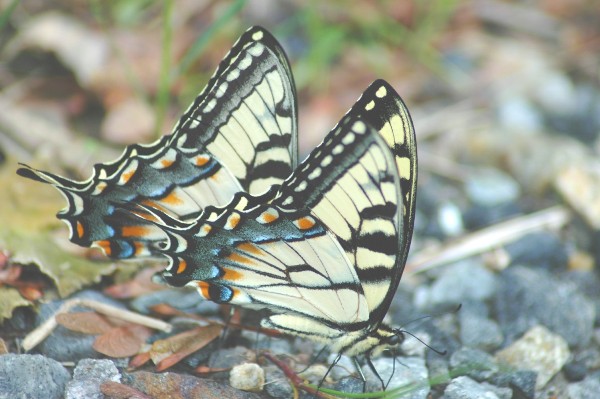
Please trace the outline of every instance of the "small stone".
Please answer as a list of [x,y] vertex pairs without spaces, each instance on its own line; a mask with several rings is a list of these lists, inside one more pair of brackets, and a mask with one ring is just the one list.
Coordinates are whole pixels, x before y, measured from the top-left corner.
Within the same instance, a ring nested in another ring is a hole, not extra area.
[[355,377],[350,376],[340,379],[333,387],[335,390],[346,393],[354,393],[358,394],[363,393],[364,384],[362,380]]
[[277,367],[273,365],[269,365],[264,367],[266,378],[266,382],[264,386],[264,389],[268,395],[272,398],[279,399],[285,399],[293,397],[293,391],[291,386],[282,370]]
[[492,377],[491,380],[496,386],[512,388],[513,393],[513,399],[534,399],[535,395],[535,388],[537,379],[537,375],[536,371],[524,370],[505,373],[499,373]]
[[587,367],[581,362],[572,361],[568,363],[563,367],[563,372],[568,381],[575,382],[580,381],[584,379],[588,371]]
[[532,266],[539,268],[558,270],[564,270],[568,260],[567,250],[561,240],[554,234],[546,232],[538,232],[529,234],[513,242],[508,244],[505,248],[511,260],[511,264],[516,264]]
[[467,300],[484,300],[490,298],[495,293],[496,285],[496,279],[495,275],[473,260],[464,260],[449,266],[444,269],[437,280],[429,287],[419,287],[415,296],[415,305],[420,308],[429,309],[441,306],[445,308],[456,306]]
[[559,279],[545,270],[535,269],[519,266],[512,266],[500,273],[499,286],[494,302],[496,316],[505,337],[509,343],[533,326],[540,324],[544,325],[564,338],[570,346],[583,347],[590,341],[593,331],[593,326],[596,315],[594,304],[580,292],[580,287],[564,278]]
[[297,375],[301,376],[300,377],[305,379],[314,384],[321,384],[326,376],[328,371],[328,367],[322,364],[313,364],[308,367]]
[[480,381],[488,379],[499,371],[499,367],[494,358],[490,355],[480,350],[464,347],[453,353],[450,359],[450,364],[452,375],[465,375],[475,380]]
[[[237,365],[245,363],[252,362],[255,358],[255,353],[247,348],[239,346],[232,348],[225,348],[217,350],[211,353],[208,363],[208,368],[219,369],[230,369]],[[221,373],[213,373],[213,378],[227,378],[228,373],[223,372]]]
[[520,188],[517,182],[513,178],[497,169],[491,168],[480,168],[475,172],[470,174],[466,182],[466,192],[470,199],[476,204],[487,207],[495,206],[516,201],[520,195]]
[[106,381],[120,382],[120,374],[113,362],[109,360],[89,359],[81,359],[78,363],[73,372],[73,379],[67,385],[65,395],[65,399],[78,399],[82,398],[91,399],[104,399],[104,396],[100,389],[100,385]]
[[64,390],[67,383],[70,378],[69,372],[59,363],[55,360],[38,355],[29,355],[5,354],[0,357],[0,398],[4,399],[19,398],[35,398],[58,399],[63,398]]
[[541,115],[533,105],[526,99],[522,97],[513,95],[514,96],[506,96],[499,105],[498,114],[499,123],[506,129],[520,132],[531,133],[541,131],[543,124]]
[[567,392],[570,399],[597,399],[600,392],[600,374],[596,373],[595,375],[589,376],[583,380],[579,382],[572,383],[567,386]]
[[466,376],[461,376],[452,380],[450,384],[446,388],[444,392],[444,398],[449,399],[501,399],[492,388],[488,385],[481,384]]
[[455,204],[451,202],[446,202],[441,205],[438,209],[438,213],[437,217],[439,226],[442,231],[446,236],[453,237],[461,235],[464,231],[464,227],[462,219],[462,215],[459,207]]
[[496,353],[496,357],[499,362],[505,363],[519,369],[523,369],[536,371],[538,375],[536,386],[537,390],[543,388],[546,384],[566,363],[570,355],[570,351],[566,342],[560,335],[554,334],[546,328],[542,326],[536,326],[531,329],[521,338],[508,347]]
[[584,219],[590,226],[596,230],[600,230],[600,162],[591,162],[587,164],[574,164],[564,168],[559,172],[555,179],[554,184],[557,190],[565,199]]
[[237,389],[254,392],[262,391],[265,381],[265,372],[257,363],[245,363],[243,364],[234,366],[230,372],[230,382],[231,386]]
[[463,345],[484,350],[492,350],[497,348],[503,343],[503,334],[498,324],[487,317],[488,311],[485,303],[474,301],[466,301],[463,305],[458,315],[460,324],[460,338]]
[[400,387],[405,387],[408,389],[403,394],[402,398],[415,399],[426,399],[430,390],[430,386],[428,382],[428,371],[425,365],[425,359],[414,357],[384,358],[380,357],[372,361],[375,369],[381,379],[377,377],[368,365],[363,366],[362,370],[367,382],[367,391],[377,391],[382,389],[381,380],[385,383],[389,382],[386,390],[390,390]]

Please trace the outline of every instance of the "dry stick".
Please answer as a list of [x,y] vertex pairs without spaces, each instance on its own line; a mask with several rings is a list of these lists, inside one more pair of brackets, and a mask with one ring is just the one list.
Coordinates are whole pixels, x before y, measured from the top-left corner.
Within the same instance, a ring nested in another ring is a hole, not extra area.
[[570,219],[570,213],[566,207],[558,205],[532,214],[519,217],[494,225],[463,237],[441,248],[434,251],[426,249],[416,254],[407,265],[414,272],[422,272],[431,268],[456,261],[491,250],[515,240],[531,232],[543,229],[558,229],[567,223]]
[[56,315],[67,312],[74,307],[79,306],[83,306],[94,310],[99,313],[126,321],[166,332],[170,332],[172,328],[170,324],[158,319],[145,316],[96,301],[85,299],[75,298],[64,302],[57,311],[42,324],[28,334],[22,342],[22,347],[26,352],[32,349],[49,336],[57,325]]

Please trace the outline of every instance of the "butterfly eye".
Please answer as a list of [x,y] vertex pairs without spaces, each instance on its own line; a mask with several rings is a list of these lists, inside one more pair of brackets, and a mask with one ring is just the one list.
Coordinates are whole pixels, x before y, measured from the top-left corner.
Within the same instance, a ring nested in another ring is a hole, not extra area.
[[404,335],[403,337],[402,333],[394,333],[396,334],[390,336],[386,339],[386,343],[391,346],[396,346],[403,342],[404,340]]

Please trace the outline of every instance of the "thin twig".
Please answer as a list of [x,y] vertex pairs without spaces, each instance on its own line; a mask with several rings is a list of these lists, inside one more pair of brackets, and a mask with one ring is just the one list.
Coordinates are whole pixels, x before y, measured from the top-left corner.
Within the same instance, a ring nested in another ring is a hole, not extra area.
[[58,310],[43,323],[27,335],[22,342],[22,348],[26,351],[31,350],[51,334],[57,325],[56,316],[59,314],[66,313],[71,309],[77,306],[87,307],[105,315],[166,332],[170,332],[172,328],[170,324],[158,319],[146,316],[99,302],[86,299],[75,298],[65,301]]
[[422,272],[431,268],[456,261],[492,250],[515,240],[527,234],[544,229],[558,229],[565,225],[570,219],[570,213],[565,206],[555,206],[532,214],[519,217],[500,223],[470,234],[433,251],[426,249],[416,254],[410,261],[407,266],[413,273]]

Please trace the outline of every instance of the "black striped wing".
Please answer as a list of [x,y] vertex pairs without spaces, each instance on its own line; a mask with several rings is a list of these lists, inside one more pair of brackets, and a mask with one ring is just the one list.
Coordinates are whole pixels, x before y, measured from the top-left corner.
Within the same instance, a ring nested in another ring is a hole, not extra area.
[[243,34],[223,60],[205,88],[181,118],[171,134],[150,145],[130,145],[115,162],[95,165],[92,177],[82,182],[73,181],[47,172],[33,169],[26,165],[17,171],[20,175],[54,185],[66,198],[68,206],[57,215],[70,227],[70,241],[83,246],[98,245],[112,258],[126,258],[156,255],[156,246],[167,239],[165,233],[153,223],[135,216],[126,210],[131,203],[142,204],[150,209],[156,209],[182,222],[195,220],[208,205],[221,206],[227,204],[236,192],[245,190],[253,194],[260,194],[274,184],[280,183],[291,173],[297,162],[297,121],[296,94],[289,64],[281,47],[269,33],[260,27],[253,27]]
[[[382,290],[388,284],[385,298],[375,307],[371,308],[371,322],[376,323],[382,320],[387,312],[401,278],[406,262],[411,242],[414,223],[417,180],[417,152],[415,131],[409,111],[401,98],[390,84],[380,79],[373,82],[347,114],[359,116],[376,129],[386,142],[392,151],[400,180],[402,196],[402,231],[399,237],[401,244],[399,251],[399,258],[392,273],[383,268],[379,278]],[[375,279],[375,274],[370,272],[369,279]]]
[[[414,211],[414,189],[416,169],[403,170],[417,165],[414,132],[406,110],[398,96],[386,82],[378,81],[373,84],[349,113],[283,184],[259,198],[239,193],[229,206],[204,213],[192,226],[184,228],[173,227],[173,221],[164,220],[164,215],[156,215],[170,235],[169,245],[163,251],[172,260],[163,277],[172,285],[196,285],[204,299],[250,307],[267,307],[275,312],[263,325],[293,334],[326,341],[339,351],[358,354],[366,347],[356,344],[379,326],[400,278],[412,232],[412,215]],[[409,196],[402,196],[402,185],[413,188]],[[378,106],[388,107],[378,115]],[[403,145],[412,147],[404,151]]]

